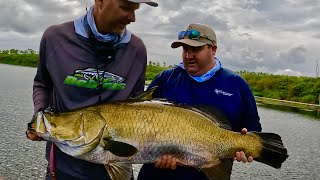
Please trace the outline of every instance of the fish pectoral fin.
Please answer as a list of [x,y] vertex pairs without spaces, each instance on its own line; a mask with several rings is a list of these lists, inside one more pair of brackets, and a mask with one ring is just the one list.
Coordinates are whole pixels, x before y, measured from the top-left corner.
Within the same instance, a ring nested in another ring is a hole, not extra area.
[[105,164],[105,167],[112,180],[130,180],[132,176],[132,164],[122,163],[111,163],[109,164]]
[[138,152],[138,149],[135,147],[129,144],[122,142],[112,140],[108,139],[103,139],[104,143],[104,149],[109,151],[113,154],[120,157],[128,157],[132,156]]
[[233,163],[233,160],[231,159],[224,159],[219,161],[221,162],[212,167],[208,168],[201,168],[200,170],[206,175],[209,180],[217,180],[215,179],[224,180],[229,180],[231,176],[232,167]]

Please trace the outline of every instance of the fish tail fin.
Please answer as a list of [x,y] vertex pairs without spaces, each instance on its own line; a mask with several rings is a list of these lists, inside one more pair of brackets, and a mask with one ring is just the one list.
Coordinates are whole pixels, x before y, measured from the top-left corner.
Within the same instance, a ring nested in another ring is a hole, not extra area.
[[288,158],[287,150],[284,146],[280,136],[278,134],[272,133],[267,133],[255,132],[254,134],[258,135],[262,140],[263,144],[263,148],[259,156],[260,157],[254,158],[254,159],[259,162],[264,163],[278,169],[281,168],[282,163]]

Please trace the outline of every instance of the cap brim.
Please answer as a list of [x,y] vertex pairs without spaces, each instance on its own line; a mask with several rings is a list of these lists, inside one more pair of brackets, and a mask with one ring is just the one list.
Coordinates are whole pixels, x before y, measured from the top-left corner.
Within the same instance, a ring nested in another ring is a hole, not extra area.
[[157,7],[159,5],[156,3],[151,1],[149,2],[144,2],[147,4],[154,7]]
[[196,47],[202,46],[208,44],[204,42],[195,41],[197,40],[187,39],[182,39],[177,41],[176,41],[171,44],[172,49],[173,48],[177,48],[183,45],[184,44],[191,46]]
[[156,7],[159,5],[155,2],[148,0],[150,1],[144,0],[129,0],[129,1],[137,3],[145,3],[151,6]]

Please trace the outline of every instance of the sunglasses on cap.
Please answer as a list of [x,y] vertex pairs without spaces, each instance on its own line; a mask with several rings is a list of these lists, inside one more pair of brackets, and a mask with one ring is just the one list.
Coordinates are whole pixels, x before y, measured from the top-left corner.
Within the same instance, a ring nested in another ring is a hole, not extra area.
[[196,40],[202,38],[206,39],[212,42],[212,44],[215,44],[210,38],[205,35],[203,36],[200,35],[202,34],[198,31],[193,29],[189,29],[191,30],[183,31],[179,32],[178,37],[179,40],[183,39],[186,36],[190,39]]

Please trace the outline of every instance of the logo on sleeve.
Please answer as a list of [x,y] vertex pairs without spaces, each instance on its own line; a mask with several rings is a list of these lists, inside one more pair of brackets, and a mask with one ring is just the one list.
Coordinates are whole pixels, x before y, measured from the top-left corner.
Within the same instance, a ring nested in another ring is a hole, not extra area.
[[73,76],[67,76],[65,80],[64,79],[64,84],[83,88],[94,89],[118,90],[124,90],[126,86],[124,82],[125,78],[119,76],[106,71],[98,70],[94,68],[86,68],[88,69],[81,70],[77,70],[75,71]]
[[220,94],[224,95],[225,96],[233,96],[233,94],[226,92],[225,92],[221,90],[215,89],[214,92],[219,95]]

